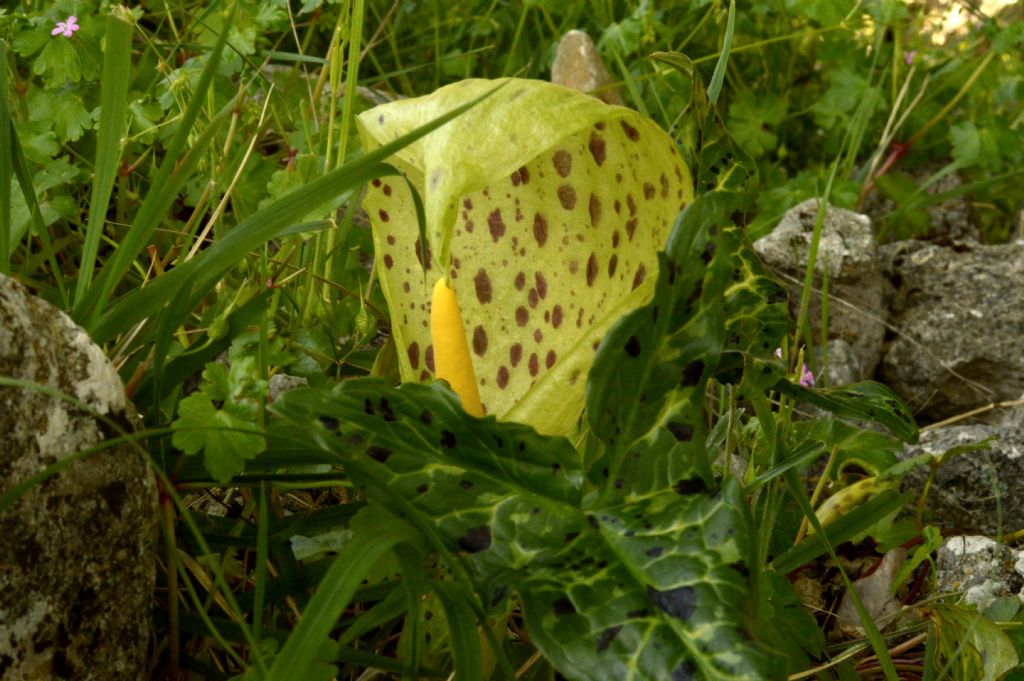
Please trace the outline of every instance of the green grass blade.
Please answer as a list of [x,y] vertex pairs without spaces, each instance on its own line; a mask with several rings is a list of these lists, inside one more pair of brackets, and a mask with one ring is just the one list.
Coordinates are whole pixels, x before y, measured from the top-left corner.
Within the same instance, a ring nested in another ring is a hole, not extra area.
[[252,630],[254,639],[259,641],[261,636],[262,617],[266,594],[266,587],[268,579],[267,563],[269,551],[268,534],[270,508],[267,493],[267,483],[261,483],[258,509],[257,544],[255,574]]
[[107,209],[121,155],[121,140],[126,130],[127,118],[127,92],[130,81],[132,26],[112,15],[108,15],[106,21],[105,52],[101,82],[101,103],[97,137],[97,145],[85,240],[75,292],[75,303],[81,300],[92,281],[93,270],[104,226]]
[[13,164],[10,141],[11,127],[10,118],[7,55],[7,43],[0,38],[0,273],[9,273],[11,230],[11,196],[10,187],[13,174]]
[[469,681],[486,678],[484,674],[480,640],[473,611],[468,602],[469,595],[457,583],[435,580],[431,586],[439,598],[445,611],[448,625],[454,662],[456,681]]
[[233,12],[224,25],[221,35],[206,64],[173,138],[166,148],[165,156],[152,182],[152,187],[125,238],[83,298],[77,300],[71,317],[91,331],[96,319],[105,308],[113,289],[130,268],[132,262],[146,245],[180,189],[190,175],[205,147],[220,130],[233,105],[229,105],[215,116],[199,139],[189,145],[189,135],[201,110],[206,102],[206,96],[216,72],[234,13]]
[[267,674],[266,679],[307,679],[322,671],[317,665],[323,664],[323,648],[329,644],[328,636],[354,595],[361,582],[375,567],[378,559],[406,537],[382,514],[374,516],[371,522],[380,526],[379,531],[357,533],[342,553],[335,559],[303,613],[302,617]]
[[[882,671],[888,681],[898,681],[898,676],[886,645],[874,621],[864,605],[852,582],[842,567],[831,540],[825,533],[795,472],[791,470],[785,473],[784,479],[792,495],[816,532],[815,536],[820,538],[835,565],[839,567],[840,575],[854,605],[866,634],[876,655]],[[909,494],[900,498],[905,502],[910,496]]]
[[728,12],[726,32],[723,39],[723,43],[719,58],[708,86],[707,94],[712,105],[716,105],[721,90],[725,75],[735,27],[735,0],[730,0]]
[[[863,532],[884,517],[904,506],[912,499],[912,495],[899,493],[894,490],[888,490],[871,499],[847,513],[829,525],[827,530],[829,543],[836,546]],[[785,574],[811,562],[826,553],[828,549],[823,541],[821,531],[817,529],[815,534],[776,557],[771,564],[777,572]],[[790,474],[791,470],[783,470],[783,476]],[[814,522],[818,521],[815,515]]]
[[203,297],[228,268],[232,267],[240,257],[292,225],[296,216],[307,214],[312,206],[325,206],[345,192],[379,176],[398,172],[383,162],[389,156],[471,108],[503,86],[498,86],[480,97],[319,178],[282,198],[238,224],[223,238],[191,260],[160,277],[143,288],[135,290],[106,309],[90,330],[93,339],[98,343],[106,342],[118,334],[159,311],[186,281],[191,283],[191,300]]

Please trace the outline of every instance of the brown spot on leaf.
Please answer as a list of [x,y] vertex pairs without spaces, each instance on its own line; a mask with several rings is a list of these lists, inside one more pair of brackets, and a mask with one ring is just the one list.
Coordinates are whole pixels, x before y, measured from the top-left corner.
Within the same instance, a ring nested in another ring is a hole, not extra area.
[[389,215],[386,210],[380,209],[379,212],[379,216],[382,222],[388,222],[389,220]]
[[610,277],[614,276],[617,266],[618,262],[618,258],[617,254],[613,254],[609,260],[608,269],[609,278]]
[[642,284],[646,277],[646,270],[645,266],[642,262],[638,267],[634,277],[632,285],[632,289],[636,289],[638,287]]
[[392,189],[390,185],[386,184],[383,187],[383,192],[385,196],[391,196],[392,194]]
[[577,198],[575,189],[570,185],[565,184],[559,187],[557,191],[559,199],[563,208],[567,210],[572,210],[576,204]]
[[383,261],[387,269],[391,269],[393,267],[394,263],[392,256],[389,254],[384,254]]
[[637,212],[637,206],[630,192],[626,194],[626,200],[629,211],[631,217],[635,216]]
[[408,358],[413,369],[419,369],[420,353],[420,349],[418,343],[414,341],[408,346],[407,351]]
[[655,188],[653,184],[649,182],[643,182],[643,188],[644,196],[646,200],[650,200],[654,198],[655,194]]
[[670,186],[668,178],[664,172],[660,174],[661,194],[660,194],[662,198],[667,198],[669,193]]
[[510,362],[512,367],[516,367],[521,360],[522,356],[522,347],[520,343],[515,343],[510,347],[509,352]]
[[517,290],[522,291],[525,286],[525,274],[522,272],[518,272],[514,280],[514,285]]
[[561,324],[563,320],[563,308],[559,305],[555,305],[552,311],[551,316],[551,323],[553,327],[557,329]]
[[501,366],[498,370],[496,380],[499,389],[505,389],[508,383],[509,377],[509,372],[506,366]]
[[539,361],[538,357],[536,353],[531,353],[528,363],[529,372],[531,376],[536,376],[539,370]]
[[542,329],[536,329],[533,335],[534,339],[538,344],[542,342],[543,338],[543,334],[541,330]]
[[640,136],[638,130],[632,126],[624,120],[620,120],[620,124],[624,132],[628,138],[632,141],[638,141]]
[[612,244],[613,248],[617,248],[619,244],[620,240],[620,234],[618,230],[614,230],[612,236]]
[[535,283],[536,289],[541,299],[545,299],[547,292],[547,284],[546,279],[541,272],[535,272]]
[[570,153],[565,150],[561,149],[555,151],[552,158],[553,165],[557,173],[564,178],[570,175],[572,168],[572,157]]
[[472,344],[474,352],[479,356],[483,356],[486,352],[488,344],[488,340],[486,332],[482,326],[479,325],[474,328]]
[[603,137],[594,132],[591,132],[588,145],[590,152],[598,166],[602,165],[606,158],[606,145]]
[[629,240],[632,241],[639,221],[635,217],[628,220],[625,226]]
[[475,228],[474,222],[471,220],[467,220],[465,224],[465,228],[467,233],[472,233],[474,230],[474,226]]
[[531,309],[536,309],[537,305],[539,301],[539,296],[538,292],[536,288],[531,288],[528,294],[528,302]]
[[432,344],[427,346],[424,359],[425,359],[425,364],[428,370],[432,373],[435,371],[434,360],[434,350]]
[[548,236],[548,226],[546,218],[541,213],[536,213],[534,219],[533,228],[533,232],[538,245],[542,247],[546,243]]
[[392,235],[388,235],[386,238],[387,243],[390,245],[394,245],[396,242],[396,238]]
[[500,209],[496,209],[488,215],[487,221],[493,241],[496,242],[505,234],[506,228],[502,218]]
[[527,309],[523,306],[519,306],[515,312],[516,322],[519,327],[525,326],[529,319],[529,313]]
[[601,201],[595,194],[591,193],[589,201],[589,208],[591,225],[596,227],[601,219],[602,209]]
[[463,207],[467,210],[472,210],[473,206],[472,200],[469,198],[465,198],[462,203]]
[[588,286],[593,286],[595,280],[599,269],[597,259],[595,253],[591,253],[587,263],[586,276],[586,282]]
[[554,364],[556,360],[556,354],[554,350],[549,350],[546,356],[545,360],[545,364],[546,368],[550,369]]
[[486,271],[482,267],[474,277],[476,296],[481,304],[491,303],[493,290],[492,284]]

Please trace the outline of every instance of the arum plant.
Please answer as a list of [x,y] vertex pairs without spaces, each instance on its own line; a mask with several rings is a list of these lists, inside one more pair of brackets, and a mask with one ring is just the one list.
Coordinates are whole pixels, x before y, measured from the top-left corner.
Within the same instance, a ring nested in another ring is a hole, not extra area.
[[[763,566],[746,490],[734,476],[719,479],[712,470],[714,440],[706,398],[712,381],[731,385],[758,407],[764,430],[775,433],[766,395],[771,390],[910,433],[913,421],[889,393],[868,390],[822,391],[793,382],[773,354],[789,330],[784,289],[766,274],[740,224],[757,179],[750,159],[734,146],[692,68],[692,92],[680,146],[640,115],[546,83],[513,79],[471,112],[394,153],[390,161],[408,182],[385,177],[370,184],[365,203],[373,224],[377,268],[388,303],[404,386],[396,389],[380,378],[350,379],[332,388],[291,391],[271,405],[268,456],[301,433],[323,459],[340,465],[373,507],[416,530],[458,585],[462,605],[444,600],[451,581],[427,579],[411,558],[401,566],[408,597],[402,636],[408,669],[417,668],[418,604],[433,590],[443,602],[457,678],[491,678],[480,661],[478,625],[504,679],[514,677],[492,624],[509,613],[508,596],[515,592],[529,637],[553,668],[570,679],[779,679],[807,662],[793,657],[822,650],[810,639],[795,646],[780,631],[816,629],[785,579],[771,580],[770,594],[761,595]],[[493,87],[490,81],[465,81],[418,99],[390,103],[361,114],[357,125],[368,152]],[[568,439],[585,407],[586,446],[578,450]],[[425,220],[418,219],[416,191],[423,199]],[[318,591],[308,608],[326,603]],[[787,661],[777,651],[798,648]],[[325,637],[335,621],[317,630]]]
[[[669,135],[631,109],[608,105],[576,91],[545,82],[512,79],[497,97],[391,157],[410,182],[374,181],[364,201],[373,226],[377,271],[392,313],[392,328],[403,382],[447,378],[468,406],[475,386],[484,412],[528,424],[545,433],[567,433],[576,425],[583,406],[586,378],[600,339],[616,319],[650,299],[658,268],[656,253],[664,243],[676,215],[693,199],[693,179]],[[369,151],[494,87],[493,81],[469,80],[445,87],[429,96],[382,105],[358,117],[359,133]],[[438,338],[458,345],[460,335],[473,352],[449,374],[450,348],[438,346]],[[436,301],[459,306],[462,315],[430,315],[431,288]],[[422,195],[426,219],[425,234],[419,234],[412,189]]]

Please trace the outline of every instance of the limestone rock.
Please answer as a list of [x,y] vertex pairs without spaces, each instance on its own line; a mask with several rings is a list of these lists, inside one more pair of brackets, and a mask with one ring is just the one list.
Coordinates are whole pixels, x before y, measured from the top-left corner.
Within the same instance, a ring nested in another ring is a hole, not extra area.
[[[879,360],[885,331],[883,296],[884,283],[876,262],[876,248],[870,220],[865,216],[843,209],[829,207],[826,213],[814,270],[814,289],[810,306],[809,318],[816,345],[821,343],[821,287],[823,275],[827,272],[829,281],[829,354],[838,359],[846,357],[847,366],[840,367],[834,372],[837,378],[853,378],[854,382],[871,378]],[[753,247],[769,267],[789,288],[791,314],[797,316],[808,253],[818,209],[817,199],[809,199],[786,213],[772,233],[756,241]],[[833,341],[841,341],[845,344],[833,352]]]
[[308,379],[302,377],[285,374],[275,374],[269,378],[269,396],[271,402],[275,401],[283,394],[300,387],[308,386]]
[[612,86],[614,82],[592,40],[588,34],[579,30],[571,30],[565,34],[559,43],[552,67],[551,79],[553,83],[594,95],[609,104],[622,105],[623,101],[616,90]]
[[894,289],[890,304],[890,323],[898,332],[888,345],[881,368],[881,379],[906,399],[923,421],[937,421],[992,402],[1017,399],[1024,389],[1024,241],[1005,245],[981,245],[966,241],[953,248],[913,241],[901,241],[880,248],[881,268]]
[[[1024,497],[1024,423],[1005,426],[983,425],[953,425],[923,431],[918,444],[906,446],[899,456],[904,459],[924,454],[938,457],[952,448],[980,443],[991,437],[991,442],[983,449],[952,456],[939,467],[927,498],[927,509],[941,526],[962,532],[997,535],[1014,531],[1024,526],[1024,506],[1020,502]],[[903,477],[903,487],[920,494],[928,472],[927,468],[918,467]]]
[[[123,443],[89,455],[27,491],[8,511],[0,515],[0,678],[10,681],[65,679],[105,681],[144,678],[152,629],[151,612],[155,573],[157,502],[153,477],[143,454]],[[123,386],[115,370],[84,332],[59,311],[32,296],[14,280],[0,275],[0,375],[37,383],[67,395],[130,431]],[[82,408],[32,389],[0,385],[0,491],[7,491],[51,465],[113,436],[113,430]]]
[[979,612],[985,613],[993,608],[999,599],[1017,599],[1016,608],[1024,601],[1024,551],[1016,550],[985,536],[950,536],[938,550],[936,560],[938,591],[962,593],[967,604],[976,606]]

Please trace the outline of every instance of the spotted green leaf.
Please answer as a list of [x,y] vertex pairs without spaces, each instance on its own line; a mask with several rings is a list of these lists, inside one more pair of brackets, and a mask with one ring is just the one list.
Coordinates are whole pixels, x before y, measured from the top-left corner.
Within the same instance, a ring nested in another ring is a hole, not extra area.
[[660,257],[654,299],[619,320],[601,343],[588,386],[588,416],[593,434],[602,441],[605,453],[584,471],[579,457],[564,438],[542,435],[523,425],[466,416],[452,393],[438,384],[392,388],[377,380],[349,380],[328,394],[300,390],[283,397],[273,408],[294,426],[304,427],[365,488],[372,503],[386,504],[438,539],[448,550],[465,554],[485,603],[498,603],[510,589],[518,592],[531,640],[560,673],[571,679],[776,679],[785,675],[784,662],[755,639],[756,606],[752,582],[752,529],[744,494],[735,478],[718,486],[707,462],[704,394],[724,347],[747,351],[747,339],[730,337],[728,329],[761,320],[760,328],[782,334],[777,318],[786,305],[757,296],[757,265],[742,261],[752,253],[727,216],[726,204],[701,197],[685,210]]
[[[402,378],[406,381],[429,381],[434,370],[429,324],[429,294],[435,279],[447,274],[458,294],[480,393],[488,414],[533,425],[543,433],[566,433],[575,425],[583,405],[585,380],[599,340],[618,316],[649,300],[658,266],[657,256],[679,211],[693,199],[692,175],[672,140],[653,123],[634,112],[549,83],[511,78],[500,91],[473,110],[399,152],[392,160],[422,197],[426,218],[425,245],[420,237],[411,190],[399,178],[373,182],[364,201],[373,226],[378,271],[390,309]],[[357,121],[365,149],[372,149],[494,87],[494,81],[472,80],[450,85],[424,97],[385,104],[362,114]]]
[[799,402],[805,402],[829,411],[841,417],[858,420],[875,422],[884,426],[894,435],[909,443],[916,443],[919,435],[918,427],[906,402],[887,386],[873,381],[868,381],[826,389],[808,388],[787,380],[781,380],[775,387],[782,393],[792,397]]
[[733,142],[718,111],[709,99],[699,72],[687,56],[676,52],[657,52],[651,58],[675,68],[691,82],[691,94],[687,114],[679,121],[678,134],[686,161],[695,169],[697,192],[730,209],[741,211],[747,208],[757,188],[757,169],[751,158]]
[[302,428],[313,443],[345,468],[373,504],[383,504],[467,560],[484,605],[498,604],[513,589],[520,595],[531,640],[563,675],[572,679],[649,679],[660,678],[770,679],[779,677],[774,658],[754,642],[747,618],[752,614],[746,564],[750,541],[743,491],[734,483],[711,495],[694,480],[666,481],[643,494],[603,501],[584,497],[585,485],[578,456],[566,438],[542,435],[523,425],[469,417],[462,411],[454,394],[439,384],[390,387],[380,379],[354,379],[327,390],[304,389],[287,393],[271,408],[285,420],[270,427]]

